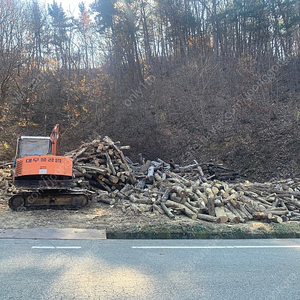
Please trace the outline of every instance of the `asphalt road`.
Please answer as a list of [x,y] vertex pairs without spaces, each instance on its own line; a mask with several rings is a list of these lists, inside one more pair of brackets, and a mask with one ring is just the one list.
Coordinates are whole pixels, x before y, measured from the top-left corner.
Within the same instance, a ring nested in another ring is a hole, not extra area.
[[23,240],[1,239],[0,244],[0,299],[32,300],[37,299],[101,299],[105,300],[118,299],[224,299],[264,299],[300,299],[300,240],[293,239],[285,240],[100,240]]

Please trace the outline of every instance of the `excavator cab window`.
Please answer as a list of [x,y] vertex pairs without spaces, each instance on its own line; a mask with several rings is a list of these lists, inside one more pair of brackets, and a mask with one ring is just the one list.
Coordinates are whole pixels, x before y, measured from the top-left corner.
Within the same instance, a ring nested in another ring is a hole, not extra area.
[[21,137],[19,141],[19,153],[18,157],[20,158],[29,156],[33,156],[46,155],[51,154],[51,149],[52,143],[50,138],[40,137]]

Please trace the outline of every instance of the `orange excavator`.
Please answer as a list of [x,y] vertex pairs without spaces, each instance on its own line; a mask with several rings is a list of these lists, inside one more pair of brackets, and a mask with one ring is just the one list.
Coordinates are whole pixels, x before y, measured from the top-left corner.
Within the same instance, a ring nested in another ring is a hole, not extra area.
[[84,189],[79,189],[75,188],[72,178],[73,160],[67,157],[58,156],[59,144],[59,125],[56,124],[52,131],[50,137],[32,136],[22,136],[18,138],[17,145],[15,162],[14,185],[21,190],[20,192],[9,199],[9,207],[14,210],[23,210],[27,207],[46,206],[60,206],[74,208],[78,208],[86,205],[92,196]]

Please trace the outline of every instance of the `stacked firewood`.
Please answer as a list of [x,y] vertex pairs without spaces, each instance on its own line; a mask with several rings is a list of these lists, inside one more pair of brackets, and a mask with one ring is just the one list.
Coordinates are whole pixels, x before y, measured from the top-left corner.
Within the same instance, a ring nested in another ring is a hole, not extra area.
[[146,162],[140,156],[140,164],[134,164],[127,159],[138,181],[135,185],[127,184],[120,190],[110,193],[99,192],[98,201],[119,207],[125,212],[143,213],[150,212],[156,212],[174,219],[176,215],[183,214],[192,219],[198,219],[213,222],[223,223],[228,222],[238,223],[250,220],[265,220],[280,223],[287,220],[300,221],[300,181],[294,180],[271,183],[252,183],[243,181],[230,183],[214,179],[221,176],[216,174],[217,169],[225,172],[218,172],[224,177],[228,175],[227,179],[237,178],[239,174],[214,163],[200,164],[195,160],[191,165],[181,167],[172,162],[168,163],[160,159]]
[[236,223],[243,223],[249,220],[265,220],[269,222],[281,223],[285,221],[300,221],[300,181],[292,180],[288,182],[262,183],[249,183],[249,182],[230,184],[215,180],[202,183],[200,179],[193,181],[189,180],[169,170],[166,178],[156,182],[152,185],[148,185],[142,189],[140,187],[127,184],[120,191],[116,191],[112,193],[104,192],[99,193],[97,200],[120,208],[125,212],[143,213],[150,212],[155,212],[159,214],[165,214],[170,218],[174,218],[178,215],[183,214],[192,219],[198,219],[206,221],[221,223],[229,222]]
[[12,163],[2,163],[0,166],[0,195],[4,196],[9,195],[16,191],[16,189],[13,185],[13,174]]
[[108,191],[109,192],[124,187],[126,183],[135,184],[135,178],[129,165],[122,151],[122,150],[131,148],[128,146],[117,146],[119,142],[114,143],[109,137],[106,137],[101,140],[95,140],[89,143],[84,143],[77,149],[64,155],[73,159],[73,170],[74,180],[78,186],[90,187],[95,190],[99,189]]

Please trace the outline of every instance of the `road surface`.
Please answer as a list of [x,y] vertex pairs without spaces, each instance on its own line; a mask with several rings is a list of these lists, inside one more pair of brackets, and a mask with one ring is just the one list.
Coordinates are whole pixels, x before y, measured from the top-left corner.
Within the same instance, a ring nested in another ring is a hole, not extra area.
[[61,240],[1,239],[0,244],[0,299],[32,300],[37,299],[64,299],[98,299],[108,300],[115,299],[154,299],[181,299],[247,299],[300,299],[300,239],[247,240]]

